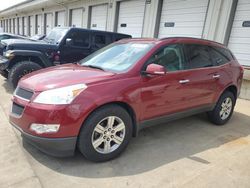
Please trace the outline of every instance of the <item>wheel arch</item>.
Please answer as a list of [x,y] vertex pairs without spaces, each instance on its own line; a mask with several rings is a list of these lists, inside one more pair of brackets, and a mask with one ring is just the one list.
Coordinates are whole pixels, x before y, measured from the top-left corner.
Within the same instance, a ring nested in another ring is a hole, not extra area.
[[238,96],[238,90],[236,86],[235,85],[231,85],[229,86],[222,92],[225,93],[223,92],[228,91],[232,92],[236,100]]
[[[121,107],[127,111],[130,116],[132,120],[132,136],[135,137],[136,137],[138,133],[137,120],[136,114],[133,108],[128,103],[121,101],[115,101],[111,102],[108,102],[100,105],[92,110],[87,116],[82,123],[82,125],[83,125],[87,118],[95,111],[106,106],[113,105],[117,105]],[[81,125],[81,128],[80,129],[83,127]],[[80,130],[78,131],[80,132]]]
[[24,61],[30,61],[38,64],[42,67],[44,68],[49,66],[53,66],[53,64],[45,54],[39,51],[21,50],[15,50],[13,51],[14,57],[9,62],[8,69],[11,69],[17,62]]
[[10,69],[19,62],[26,61],[28,61],[36,63],[42,67],[45,68],[46,66],[39,57],[35,56],[15,56],[10,62],[9,66],[8,68]]

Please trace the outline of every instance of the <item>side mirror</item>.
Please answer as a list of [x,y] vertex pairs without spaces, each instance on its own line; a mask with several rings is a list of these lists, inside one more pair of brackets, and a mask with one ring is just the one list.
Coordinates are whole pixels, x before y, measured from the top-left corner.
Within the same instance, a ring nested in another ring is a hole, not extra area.
[[66,41],[66,46],[72,46],[73,44],[73,40],[71,38],[67,38]]
[[165,75],[166,73],[166,68],[164,66],[156,64],[149,64],[147,67],[145,72],[143,72],[149,75]]

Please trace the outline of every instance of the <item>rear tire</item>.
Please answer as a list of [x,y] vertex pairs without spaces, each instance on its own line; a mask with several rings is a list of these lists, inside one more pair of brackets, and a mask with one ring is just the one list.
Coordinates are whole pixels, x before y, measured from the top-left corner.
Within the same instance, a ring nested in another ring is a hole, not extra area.
[[128,144],[132,136],[132,121],[130,116],[126,110],[121,107],[117,105],[109,105],[100,108],[93,112],[87,119],[83,125],[79,134],[78,141],[78,149],[88,160],[96,162],[101,162],[110,160],[117,157],[124,151]]
[[236,103],[236,99],[233,93],[229,91],[225,91],[221,96],[218,101],[214,109],[206,114],[208,114],[208,116],[209,120],[216,125],[221,126],[219,125],[223,125],[229,121],[233,113],[235,104]]
[[16,88],[19,81],[23,76],[37,70],[42,69],[42,67],[36,63],[29,61],[22,61],[17,63],[11,68],[9,72],[8,79],[9,82],[13,88]]

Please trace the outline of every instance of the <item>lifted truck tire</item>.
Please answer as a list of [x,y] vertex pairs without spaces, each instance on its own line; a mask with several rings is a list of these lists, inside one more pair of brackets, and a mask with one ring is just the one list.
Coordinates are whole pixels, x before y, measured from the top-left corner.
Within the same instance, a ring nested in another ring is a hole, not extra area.
[[42,67],[36,63],[35,62],[27,61],[20,61],[22,62],[17,62],[10,70],[9,72],[8,79],[9,82],[13,88],[16,88],[19,80],[25,75],[37,70],[42,69]]

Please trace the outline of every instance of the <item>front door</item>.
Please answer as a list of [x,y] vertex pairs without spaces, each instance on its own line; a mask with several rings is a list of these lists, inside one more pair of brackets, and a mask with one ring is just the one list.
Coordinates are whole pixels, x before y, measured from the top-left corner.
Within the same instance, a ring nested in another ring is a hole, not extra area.
[[176,44],[174,45],[169,45],[162,48],[151,57],[147,64],[153,63],[157,64],[162,65],[167,69],[167,74],[162,76],[142,76],[142,88],[141,93],[142,107],[143,111],[141,117],[143,118],[140,120],[146,120],[158,117],[159,116],[171,114],[189,108],[190,104],[189,100],[191,89],[188,82],[189,72],[185,70],[186,62],[183,54],[182,45]]
[[[75,30],[73,30],[67,35],[65,41],[61,44],[60,51],[61,55],[60,56],[60,60],[61,64],[68,63],[72,63],[77,62],[84,58],[88,55],[90,54],[90,34],[87,32]],[[66,44],[66,40],[69,39],[71,39],[71,44]]]

